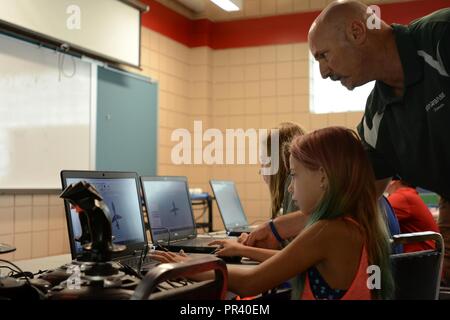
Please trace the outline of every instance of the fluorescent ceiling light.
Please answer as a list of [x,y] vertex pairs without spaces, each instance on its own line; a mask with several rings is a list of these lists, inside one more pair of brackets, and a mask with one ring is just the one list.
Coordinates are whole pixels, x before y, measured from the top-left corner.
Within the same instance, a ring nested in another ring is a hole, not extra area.
[[224,10],[229,12],[234,11],[238,11],[241,9],[242,5],[242,0],[209,0],[211,1],[218,6]]

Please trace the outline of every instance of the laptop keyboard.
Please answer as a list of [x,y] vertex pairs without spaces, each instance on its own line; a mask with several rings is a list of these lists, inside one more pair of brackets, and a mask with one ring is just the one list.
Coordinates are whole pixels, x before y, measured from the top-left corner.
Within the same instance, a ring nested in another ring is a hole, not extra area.
[[212,240],[203,238],[194,238],[196,239],[192,239],[181,242],[183,246],[184,245],[201,246],[208,246],[209,243],[213,241]]
[[[139,263],[140,257],[133,257],[125,259],[120,259],[120,262],[123,264],[127,265],[135,270],[137,270]],[[159,261],[152,259],[148,256],[146,256],[143,260],[141,267],[141,269],[146,269],[151,266],[155,266],[160,263]]]

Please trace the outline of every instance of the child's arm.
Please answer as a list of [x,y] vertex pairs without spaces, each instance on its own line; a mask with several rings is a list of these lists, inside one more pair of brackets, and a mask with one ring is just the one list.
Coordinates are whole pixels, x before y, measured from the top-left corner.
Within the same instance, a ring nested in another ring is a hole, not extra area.
[[247,246],[240,243],[234,240],[217,240],[210,243],[210,245],[218,245],[221,247],[216,252],[218,256],[241,256],[249,258],[253,260],[261,262],[266,260],[276,254],[279,250],[266,249]]
[[[284,240],[296,237],[304,228],[307,222],[307,217],[300,211],[296,211],[276,218],[273,222],[278,233]],[[279,247],[280,243],[276,239],[269,225],[269,221],[257,227],[254,231],[250,233],[244,242],[245,245],[256,247],[271,248],[271,249]]]
[[[253,296],[269,290],[305,271],[312,266],[316,265],[328,256],[332,239],[331,233],[324,227],[327,221],[320,221],[306,229],[293,240],[288,246],[257,266],[251,267],[245,267],[237,265],[227,265],[228,273],[228,290],[242,296]],[[189,258],[168,252],[155,252],[149,256],[163,262],[181,262]],[[201,281],[215,278],[213,272],[206,272],[192,277],[193,280]]]
[[233,292],[241,296],[251,296],[256,295],[271,289],[292,278],[297,275],[302,273],[312,266],[316,265],[327,257],[330,243],[330,235],[324,227],[327,222],[319,221],[299,234],[287,247],[260,264],[252,268],[246,268],[235,265],[228,265],[228,289]]

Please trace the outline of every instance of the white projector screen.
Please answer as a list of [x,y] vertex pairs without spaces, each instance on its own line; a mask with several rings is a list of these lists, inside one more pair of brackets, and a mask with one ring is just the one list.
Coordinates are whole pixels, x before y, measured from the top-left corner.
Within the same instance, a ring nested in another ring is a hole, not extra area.
[[96,75],[91,64],[68,56],[64,58],[64,75],[60,75],[58,64],[58,54],[51,50],[12,38],[0,34],[0,185],[0,189],[55,189],[61,187],[59,175],[61,169],[90,169],[92,165],[91,138],[92,108],[96,108],[91,97],[94,93],[92,88],[96,86]]
[[0,21],[19,28],[62,43],[68,43],[74,48],[105,58],[138,67],[140,63],[140,10],[117,0],[0,0]]

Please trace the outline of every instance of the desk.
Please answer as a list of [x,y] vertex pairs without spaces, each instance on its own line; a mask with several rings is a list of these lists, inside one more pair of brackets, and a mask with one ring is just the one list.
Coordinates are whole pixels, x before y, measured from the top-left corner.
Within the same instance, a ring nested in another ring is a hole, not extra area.
[[[13,261],[18,266],[24,271],[28,271],[36,273],[40,270],[48,270],[55,269],[59,267],[72,261],[70,253],[64,255],[52,256],[27,260]],[[257,262],[253,261],[243,258],[242,264],[231,264],[233,265],[240,266],[246,268],[251,268],[259,264]],[[230,300],[237,296],[231,292],[227,292],[226,299]],[[200,257],[206,254],[191,254],[190,256],[195,257]]]
[[40,270],[48,270],[55,269],[59,267],[72,261],[71,254],[66,254],[62,255],[52,256],[46,257],[27,260],[22,260],[14,261],[13,263],[20,267],[24,271],[28,271],[36,273]]
[[[55,269],[59,267],[72,261],[70,253],[64,255],[52,256],[41,258],[26,260],[13,261],[15,264],[20,267],[23,271],[27,271],[31,272],[36,273],[40,270],[48,270]],[[241,266],[246,268],[250,268],[255,266],[260,263],[243,258],[242,264],[233,264],[231,265]],[[206,254],[190,254],[190,256],[194,257],[196,256],[200,257]]]

